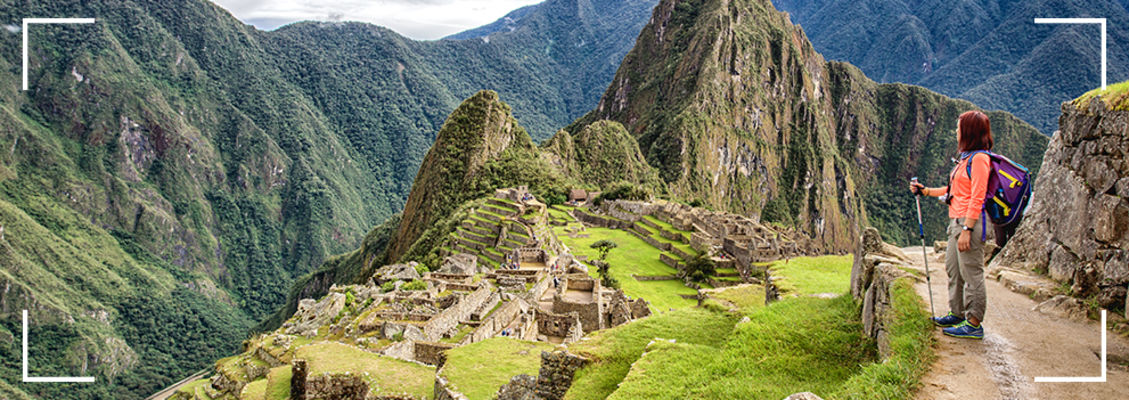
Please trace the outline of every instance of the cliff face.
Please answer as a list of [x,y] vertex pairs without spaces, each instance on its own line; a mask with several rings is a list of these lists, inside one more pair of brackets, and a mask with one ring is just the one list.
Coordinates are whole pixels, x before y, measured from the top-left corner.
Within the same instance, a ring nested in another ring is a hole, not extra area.
[[1124,91],[1115,89],[1107,92],[1087,95],[1077,100],[1063,104],[1059,130],[1054,135],[1044,157],[1040,178],[1035,184],[1032,203],[1019,230],[993,264],[1046,272],[1054,280],[1071,285],[1072,294],[1079,297],[1092,297],[1103,307],[1114,309],[1125,307],[1126,287],[1129,283],[1129,156],[1129,112],[1125,108]]
[[[826,61],[814,50],[801,29],[793,25],[766,0],[668,0],[660,3],[596,109],[571,126],[574,133],[586,124],[603,118],[618,121],[638,140],[642,153],[659,172],[674,197],[797,227],[813,237],[828,250],[852,250],[861,225],[873,224],[895,241],[903,243],[916,236],[911,228],[913,198],[904,187],[910,176],[921,176],[925,182],[941,182],[950,167],[946,162],[955,144],[955,120],[959,113],[976,106],[911,86],[876,84],[850,65]],[[1001,151],[1030,165],[1028,154],[1041,154],[1046,142],[1032,127],[1005,113],[990,113]],[[930,228],[940,231],[944,214],[938,208],[929,222]]]

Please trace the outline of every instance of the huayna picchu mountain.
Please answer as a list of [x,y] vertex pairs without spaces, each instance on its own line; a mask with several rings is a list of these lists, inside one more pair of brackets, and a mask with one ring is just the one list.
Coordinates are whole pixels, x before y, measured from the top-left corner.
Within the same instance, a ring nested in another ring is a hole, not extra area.
[[[947,152],[955,148],[955,125],[958,114],[976,106],[964,101],[950,99],[921,88],[899,84],[877,84],[849,64],[823,61],[800,29],[766,0],[688,0],[660,2],[596,109],[569,127],[574,132],[595,121],[605,119],[621,122],[638,141],[644,156],[660,173],[672,197],[800,228],[832,251],[850,249],[861,225],[873,225],[895,242],[906,243],[914,234],[913,198],[904,186],[915,175],[925,182],[941,182],[949,169]],[[989,112],[997,151],[1034,168],[1048,141],[1029,125],[1004,112]],[[932,212],[926,228],[935,230],[943,224],[940,212]],[[927,204],[928,211],[940,211],[936,204]]]

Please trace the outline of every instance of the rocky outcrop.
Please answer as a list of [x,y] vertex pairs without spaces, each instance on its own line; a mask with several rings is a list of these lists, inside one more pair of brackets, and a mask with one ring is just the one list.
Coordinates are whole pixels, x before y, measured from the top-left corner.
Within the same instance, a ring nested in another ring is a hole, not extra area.
[[332,322],[345,306],[346,294],[331,292],[319,301],[311,299],[303,299],[300,303],[294,317],[283,326],[287,334],[310,336],[314,335],[319,328]]
[[891,320],[891,302],[890,287],[895,280],[910,276],[899,268],[903,261],[889,251],[890,246],[882,241],[877,229],[871,227],[864,230],[859,247],[855,254],[855,262],[852,268],[851,279],[851,295],[862,302],[863,334],[876,339],[880,356],[885,359],[890,356],[889,340],[887,330],[887,322]]
[[1063,104],[1059,130],[1054,135],[1044,157],[1041,172],[1034,184],[1033,200],[1018,231],[990,267],[1044,272],[1057,282],[1071,285],[1071,295],[1095,299],[1102,308],[1123,309],[1126,305],[1126,294],[1129,283],[1129,112],[1110,107],[1100,96],[1085,97]]

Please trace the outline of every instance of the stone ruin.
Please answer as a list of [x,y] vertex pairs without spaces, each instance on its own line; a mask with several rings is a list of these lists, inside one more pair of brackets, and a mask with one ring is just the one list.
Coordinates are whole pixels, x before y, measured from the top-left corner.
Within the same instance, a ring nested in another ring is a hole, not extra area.
[[[682,204],[659,200],[653,202],[616,200],[603,202],[596,210],[575,209],[572,214],[585,225],[625,230],[656,247],[686,260],[690,255],[667,243],[660,242],[643,233],[647,231],[642,224],[656,231],[665,239],[689,244],[692,248],[710,255],[719,268],[735,268],[744,282],[756,282],[755,276],[760,275],[759,268],[753,264],[819,253],[820,249],[809,237],[797,231],[781,228],[770,228],[750,218],[730,213],[711,211]],[[664,229],[646,218],[652,216],[678,230],[690,232],[689,239],[682,234]],[[659,260],[681,271],[684,267],[676,259],[663,254]],[[714,285],[726,285],[724,281],[715,281]]]
[[864,231],[854,257],[850,281],[851,295],[862,303],[863,334],[876,340],[880,356],[885,360],[890,353],[887,322],[893,318],[889,314],[892,310],[890,288],[896,279],[914,279],[911,275],[899,269],[908,263],[909,259],[897,248],[883,242],[879,233],[874,227],[868,227]]

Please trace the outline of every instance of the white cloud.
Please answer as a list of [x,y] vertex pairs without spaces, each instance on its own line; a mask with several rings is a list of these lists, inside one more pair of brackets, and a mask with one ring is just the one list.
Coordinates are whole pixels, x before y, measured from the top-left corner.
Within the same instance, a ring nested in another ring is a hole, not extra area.
[[413,39],[435,39],[492,22],[513,10],[529,4],[539,4],[540,0],[353,0],[328,1],[307,0],[212,0],[217,4],[228,10],[239,19],[263,29],[272,29],[288,23],[305,20],[338,20],[367,22],[387,27]]

